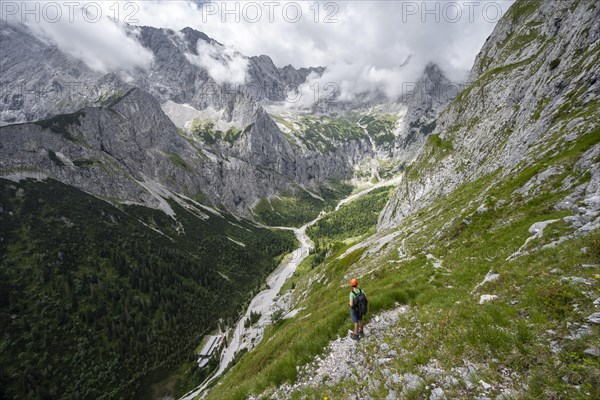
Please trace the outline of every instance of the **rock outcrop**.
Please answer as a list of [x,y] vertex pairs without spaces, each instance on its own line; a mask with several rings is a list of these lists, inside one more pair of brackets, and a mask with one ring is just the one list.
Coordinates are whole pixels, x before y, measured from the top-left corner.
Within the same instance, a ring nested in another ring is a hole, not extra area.
[[[353,178],[355,166],[365,160],[395,157],[398,164],[413,157],[426,140],[438,111],[449,99],[445,93],[450,84],[437,66],[429,65],[410,98],[397,100],[392,108],[406,111],[391,140],[375,143],[359,122],[348,122],[331,137],[322,137],[330,128],[323,125],[322,132],[309,132],[316,146],[307,147],[289,133],[285,134],[261,105],[262,100],[271,103],[284,101],[288,93],[303,84],[309,76],[322,74],[325,68],[277,68],[269,56],[248,57],[237,53],[201,32],[188,28],[179,32],[151,27],[129,27],[132,36],[151,52],[154,59],[149,71],[132,71],[126,84],[117,73],[102,75],[48,42],[42,41],[21,25],[3,24],[0,34],[2,41],[2,85],[4,90],[0,99],[0,125],[13,124],[2,128],[2,174],[6,176],[25,171],[42,173],[102,197],[157,206],[164,203],[152,185],[160,185],[173,192],[202,197],[211,203],[237,213],[245,213],[258,199],[299,187],[311,188],[328,181]],[[248,63],[244,82],[218,82],[198,60],[203,50],[226,63],[234,59]],[[208,121],[216,125],[209,141],[190,128],[195,123],[204,124]],[[347,134],[345,128],[357,130],[360,134]],[[223,137],[229,128],[232,132],[227,139]]]
[[155,207],[162,203],[164,192],[156,187],[163,187],[173,192],[202,197],[233,212],[244,212],[258,198],[269,196],[297,184],[310,186],[331,179],[343,179],[351,177],[351,161],[341,153],[323,155],[316,152],[301,154],[282,138],[276,126],[260,107],[254,116],[255,123],[251,124],[233,145],[223,144],[227,149],[211,148],[185,137],[164,113],[155,98],[142,90],[135,88],[104,106],[84,108],[72,114],[62,115],[38,122],[5,126],[0,129],[0,151],[1,156],[0,168],[5,176],[27,176],[28,172],[36,171],[104,198],[115,198],[121,201],[136,202]]
[[[592,1],[541,2],[533,5],[522,1],[516,3],[498,24],[477,58],[466,88],[450,103],[437,120],[436,137],[424,150],[412,166],[413,171],[397,190],[380,217],[379,229],[384,230],[396,225],[407,216],[454,190],[465,182],[471,182],[488,174],[498,172],[503,176],[514,173],[553,153],[552,149],[563,141],[572,141],[587,135],[598,135],[598,105],[600,64],[598,60],[600,53],[600,5]],[[593,177],[584,189],[580,187],[578,200],[595,204],[592,200],[597,194],[598,169],[591,157],[584,157],[579,173],[591,172]]]

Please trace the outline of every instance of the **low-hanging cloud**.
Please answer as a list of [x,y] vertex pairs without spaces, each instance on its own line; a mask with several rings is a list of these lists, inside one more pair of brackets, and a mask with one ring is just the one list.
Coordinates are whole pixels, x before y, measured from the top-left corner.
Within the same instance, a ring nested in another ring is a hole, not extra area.
[[248,59],[234,49],[234,47],[221,45],[217,43],[211,43],[199,40],[197,44],[197,54],[185,54],[190,62],[206,69],[211,77],[219,84],[225,83],[240,84],[245,82],[248,63]]
[[[340,99],[349,99],[367,92],[377,92],[393,98],[402,94],[405,86],[418,79],[429,62],[437,63],[451,81],[460,82],[465,80],[476,56],[502,14],[515,0],[452,1],[448,0],[424,1],[296,1],[207,1],[193,0],[181,1],[151,0],[131,2],[135,7],[121,13],[121,22],[180,30],[188,26],[201,31],[227,45],[222,49],[225,60],[216,56],[214,48],[201,48],[198,56],[190,55],[192,61],[206,68],[214,79],[221,82],[241,82],[245,74],[245,59],[228,46],[233,46],[246,56],[267,54],[281,67],[291,63],[294,67],[325,66],[326,74],[310,83],[339,88]],[[121,26],[107,20],[100,23],[58,24],[35,24],[34,28],[53,40],[69,53],[78,57],[98,71],[128,70],[149,65],[152,55],[132,38],[126,35]],[[111,12],[103,5],[107,16]]]
[[[122,22],[116,22],[106,7],[85,7],[85,2],[78,5],[74,4],[66,8],[65,4],[43,1],[36,3],[41,15],[37,16],[33,13],[25,15],[19,13],[12,15],[3,15],[9,23],[24,23],[37,36],[41,39],[57,46],[66,53],[84,62],[88,67],[97,72],[104,73],[114,72],[119,74],[127,80],[136,69],[148,70],[151,66],[153,61],[153,53],[142,46],[134,35],[135,31],[127,28]],[[43,12],[50,8],[52,12]],[[52,7],[45,7],[46,3]]]
[[324,66],[328,69],[323,76],[310,82],[324,86],[329,84],[339,88],[341,99],[350,99],[363,93],[376,91],[392,98],[402,95],[404,87],[418,79],[429,62],[437,63],[451,81],[461,82],[465,80],[477,54],[499,19],[515,0],[449,1],[444,0],[430,1],[363,1],[275,2],[198,1],[180,2],[169,2],[167,13],[164,1],[140,2],[140,19],[142,23],[179,29],[189,26],[202,31],[221,42],[233,45],[246,56],[268,54],[279,67],[292,63],[295,67]]

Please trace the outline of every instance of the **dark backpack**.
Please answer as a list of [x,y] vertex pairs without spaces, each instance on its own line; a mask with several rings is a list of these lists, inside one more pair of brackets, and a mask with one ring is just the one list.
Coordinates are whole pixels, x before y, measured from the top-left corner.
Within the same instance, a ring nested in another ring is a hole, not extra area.
[[368,305],[368,301],[366,296],[362,290],[363,289],[359,289],[359,293],[355,293],[355,295],[353,303],[353,307],[356,313],[360,316],[364,315],[367,313]]

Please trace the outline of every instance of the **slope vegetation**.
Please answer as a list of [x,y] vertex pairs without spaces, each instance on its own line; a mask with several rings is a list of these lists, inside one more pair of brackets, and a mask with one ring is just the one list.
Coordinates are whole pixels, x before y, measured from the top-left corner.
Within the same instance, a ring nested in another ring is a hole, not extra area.
[[[2,179],[0,185],[0,380],[3,398],[60,399],[100,398],[107,399],[130,398],[153,378],[159,379],[187,359],[203,336],[216,328],[219,320],[225,325],[234,321],[251,292],[259,287],[268,273],[277,266],[276,257],[291,250],[296,245],[292,234],[261,229],[223,214],[218,215],[201,208],[191,200],[168,201],[174,216],[138,205],[116,206],[54,180],[13,182]],[[200,378],[198,370],[192,369],[180,377],[189,384]]]
[[[418,159],[406,169],[404,180],[386,206],[378,222],[379,231],[366,238],[343,241],[325,253],[323,259],[295,283],[292,295],[299,311],[293,318],[277,323],[254,351],[245,355],[210,393],[208,399],[242,399],[251,394],[260,398],[402,398],[525,398],[580,399],[599,397],[598,268],[600,264],[600,196],[600,114],[598,108],[598,55],[600,8],[594,1],[518,1],[501,21],[479,55],[467,87],[446,109]],[[329,342],[334,355],[337,344],[350,342],[345,333],[350,326],[347,309],[348,278],[356,277],[369,295],[372,316],[396,308],[386,325],[374,318],[363,342],[346,347],[357,354],[338,358],[327,379],[318,379],[329,361],[320,355]]]

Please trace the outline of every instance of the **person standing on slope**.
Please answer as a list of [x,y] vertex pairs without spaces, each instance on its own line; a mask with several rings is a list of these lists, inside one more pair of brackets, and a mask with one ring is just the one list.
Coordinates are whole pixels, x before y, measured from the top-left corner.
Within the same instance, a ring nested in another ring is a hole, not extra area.
[[360,337],[364,337],[364,326],[363,317],[366,313],[368,300],[366,294],[362,289],[358,288],[358,281],[353,278],[350,282],[352,289],[349,296],[349,303],[351,319],[354,324],[354,330],[350,337],[356,341]]

